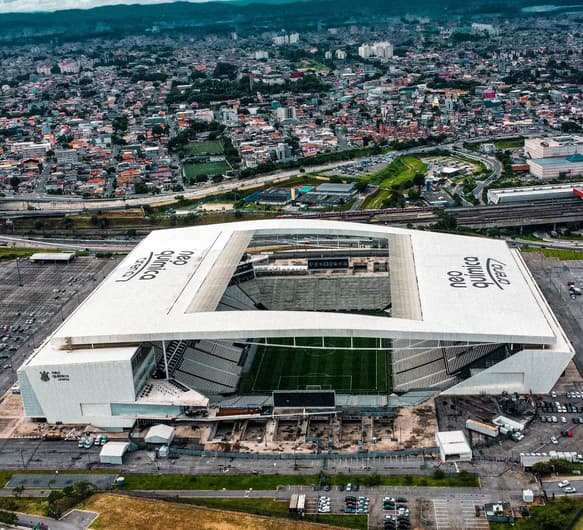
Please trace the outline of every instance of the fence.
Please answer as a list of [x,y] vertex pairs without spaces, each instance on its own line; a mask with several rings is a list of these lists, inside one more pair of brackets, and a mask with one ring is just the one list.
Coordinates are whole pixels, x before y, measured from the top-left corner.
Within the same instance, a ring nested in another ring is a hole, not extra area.
[[305,454],[298,454],[288,453],[282,454],[278,453],[274,454],[228,452],[195,450],[183,448],[170,447],[170,454],[203,457],[230,458],[236,459],[259,460],[330,460],[349,459],[372,458],[413,456],[423,456],[429,458],[436,458],[439,453],[437,447],[380,452],[350,453],[351,454],[339,453]]

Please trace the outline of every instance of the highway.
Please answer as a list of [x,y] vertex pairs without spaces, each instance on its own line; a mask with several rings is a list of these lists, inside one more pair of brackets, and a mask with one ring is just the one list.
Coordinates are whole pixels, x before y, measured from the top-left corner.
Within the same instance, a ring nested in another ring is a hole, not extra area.
[[3,242],[10,246],[22,248],[49,249],[59,249],[75,251],[79,250],[82,251],[86,250],[96,252],[104,251],[113,252],[129,252],[140,241],[133,239],[128,240],[118,239],[103,240],[79,239],[57,239],[29,238],[13,236],[0,235],[0,242]]

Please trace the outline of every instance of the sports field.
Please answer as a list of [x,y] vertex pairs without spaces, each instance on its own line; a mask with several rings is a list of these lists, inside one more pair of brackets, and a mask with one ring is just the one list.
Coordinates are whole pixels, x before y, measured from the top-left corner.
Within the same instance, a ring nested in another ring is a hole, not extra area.
[[184,167],[187,178],[190,182],[198,176],[203,175],[210,177],[217,175],[221,175],[232,168],[229,165],[226,161],[218,161],[216,162],[212,162],[197,164],[186,164]]
[[205,141],[189,144],[186,149],[188,155],[193,155],[222,154],[224,151],[222,143],[219,141]]
[[355,338],[353,344],[354,348],[372,348],[362,350],[338,349],[342,347],[350,347],[350,339],[326,337],[324,341],[324,349],[309,348],[309,346],[322,346],[322,338],[296,338],[296,347],[290,347],[294,342],[290,339],[272,339],[279,345],[259,346],[251,371],[242,378],[240,389],[240,393],[265,393],[274,390],[300,390],[333,389],[340,393],[390,393],[391,387],[389,354],[387,350],[375,349],[381,346],[378,339]]

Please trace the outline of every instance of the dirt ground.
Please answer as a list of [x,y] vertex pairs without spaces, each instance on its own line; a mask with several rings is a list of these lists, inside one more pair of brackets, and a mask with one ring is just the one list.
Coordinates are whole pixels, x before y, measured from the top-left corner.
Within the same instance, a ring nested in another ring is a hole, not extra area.
[[12,436],[19,424],[23,422],[23,412],[22,403],[19,395],[13,394],[8,390],[0,399],[0,438],[8,438]]
[[314,530],[326,528],[332,529],[337,527],[299,522],[288,521],[280,519],[260,517],[239,513],[207,509],[191,506],[160,501],[133,498],[110,494],[101,494],[93,497],[85,504],[84,509],[101,513],[90,528],[97,530],[116,530],[122,528],[126,530],[141,530],[145,528],[152,530],[165,530],[172,528],[177,530],[197,528],[197,530]]

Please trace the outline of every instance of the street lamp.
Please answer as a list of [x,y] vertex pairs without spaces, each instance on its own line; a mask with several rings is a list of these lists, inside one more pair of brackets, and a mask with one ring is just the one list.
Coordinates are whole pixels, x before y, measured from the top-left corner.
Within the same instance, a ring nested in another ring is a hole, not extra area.
[[18,285],[22,287],[23,285],[20,269],[19,264],[20,260],[21,259],[17,257],[16,259],[16,263],[18,279]]

